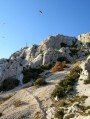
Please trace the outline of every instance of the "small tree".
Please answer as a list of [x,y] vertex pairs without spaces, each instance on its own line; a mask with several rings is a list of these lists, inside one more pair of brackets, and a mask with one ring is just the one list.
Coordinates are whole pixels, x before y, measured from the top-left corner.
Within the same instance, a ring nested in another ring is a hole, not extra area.
[[38,78],[34,83],[34,85],[38,87],[41,86],[46,85],[48,83],[42,78]]
[[60,98],[65,96],[65,93],[64,88],[58,85],[57,85],[53,91],[52,93],[52,97],[56,97],[56,95],[59,99]]

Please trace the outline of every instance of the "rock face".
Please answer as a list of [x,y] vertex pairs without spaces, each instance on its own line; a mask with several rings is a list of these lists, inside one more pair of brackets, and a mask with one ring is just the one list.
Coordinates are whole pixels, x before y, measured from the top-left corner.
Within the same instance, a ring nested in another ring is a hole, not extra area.
[[90,32],[87,32],[89,33],[79,35],[78,38],[78,40],[82,42],[83,44],[88,46],[89,48],[90,46]]
[[[51,63],[56,62],[57,58],[60,57],[64,56],[67,57],[68,60],[72,61],[82,56],[83,58],[83,53],[80,52],[73,56],[69,55],[71,54],[70,48],[68,47],[79,47],[81,44],[82,43],[75,38],[76,37],[72,37],[61,35],[58,35],[54,36],[50,36],[43,41],[40,45],[32,45],[31,47],[27,47],[23,48],[16,52],[11,55],[9,59],[1,59],[0,62],[0,81],[2,81],[7,78],[10,77],[14,77],[18,79],[22,82],[21,80],[23,79],[23,73],[22,75],[23,68],[34,67],[41,65],[47,64]],[[84,54],[85,56],[85,53]]]
[[85,79],[90,78],[90,56],[88,56],[87,60],[81,64],[81,68],[83,69],[82,73],[80,77],[80,79]]

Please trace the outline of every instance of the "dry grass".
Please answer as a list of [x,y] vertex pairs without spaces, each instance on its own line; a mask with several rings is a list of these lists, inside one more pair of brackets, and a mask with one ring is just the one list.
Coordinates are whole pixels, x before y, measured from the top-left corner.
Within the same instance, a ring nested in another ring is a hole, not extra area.
[[19,100],[17,100],[13,103],[14,107],[18,107],[22,105],[25,105],[26,103],[26,102]]
[[59,71],[63,71],[64,69],[63,70],[63,66],[62,62],[58,61],[57,61],[55,65],[52,69],[51,71],[54,73],[55,72]]

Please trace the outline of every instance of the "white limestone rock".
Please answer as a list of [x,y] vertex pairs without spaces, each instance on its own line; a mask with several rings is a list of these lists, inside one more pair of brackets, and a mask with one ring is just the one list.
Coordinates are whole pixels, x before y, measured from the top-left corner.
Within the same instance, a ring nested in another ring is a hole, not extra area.
[[42,54],[41,54],[37,56],[31,63],[30,67],[34,68],[35,67],[41,65],[43,60]]
[[47,116],[46,115],[46,119],[56,119],[54,118],[55,112],[55,107],[53,107],[49,108],[46,112]]
[[46,64],[50,64],[48,63],[54,62],[58,59],[57,58],[61,56],[60,52],[57,50],[52,50],[48,49],[50,50],[45,51],[43,57],[43,65]]
[[74,37],[65,36],[61,35],[57,34],[59,35],[54,36],[50,36],[47,38],[45,38],[47,39],[43,41],[40,45],[42,51],[44,51],[50,48],[50,49],[53,48],[51,49],[55,49],[59,50],[61,47],[61,43],[63,43],[67,45],[67,46],[71,46],[76,44],[79,45],[80,45],[80,42]]
[[87,45],[87,42],[89,47],[90,47],[90,32],[87,33],[83,34],[82,34],[78,36],[78,40],[80,41],[85,45]]
[[89,55],[86,61],[85,61],[80,65],[83,70],[82,71],[81,76],[80,74],[80,79],[85,79],[90,78],[90,57]]
[[[63,45],[67,46],[71,46],[76,45],[80,46],[80,42],[74,37],[72,37],[61,35],[57,34],[59,35],[54,36],[50,36],[39,45],[33,45],[30,47],[25,47],[16,52],[12,54],[8,60],[6,59],[1,59],[0,62],[0,81],[6,79],[4,78],[13,77],[20,77],[20,76],[22,72],[24,67],[26,68],[30,67],[34,67],[44,64],[42,65],[47,64],[48,64],[56,61],[58,57],[64,56],[67,57],[68,60],[72,61],[76,59],[77,57],[78,56],[71,57],[70,55],[71,51],[70,51],[69,47],[62,47]],[[80,57],[82,56],[80,51],[80,53],[76,54]]]

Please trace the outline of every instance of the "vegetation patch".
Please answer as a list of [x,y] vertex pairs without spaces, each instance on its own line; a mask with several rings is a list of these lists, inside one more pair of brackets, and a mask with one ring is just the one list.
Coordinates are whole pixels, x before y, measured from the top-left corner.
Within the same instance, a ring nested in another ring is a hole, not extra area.
[[20,100],[17,100],[13,103],[14,107],[18,107],[24,104],[25,104],[25,102]]
[[78,111],[79,114],[85,116],[89,115],[89,111],[87,114],[86,111],[86,110],[90,109],[90,106],[85,106],[78,104],[75,105],[77,106],[79,110]]
[[12,78],[7,78],[9,79],[5,79],[0,86],[0,91],[7,91],[13,89],[17,86],[18,86],[20,82],[19,81],[19,80]]
[[56,111],[55,114],[55,118],[62,119],[63,119],[64,115],[64,110],[62,109],[60,109]]
[[63,119],[67,119],[74,118],[75,114],[70,114],[64,117],[66,118]]
[[80,49],[76,48],[70,48],[71,53],[69,54],[72,56],[76,55],[77,53]]
[[66,61],[66,63],[67,63],[71,62],[66,58],[68,57],[63,56],[61,57],[60,57],[56,60],[61,62]]
[[39,76],[39,74],[40,74],[45,70],[49,70],[51,67],[50,63],[49,65],[42,65],[34,68],[24,69],[22,73],[24,74],[23,83],[27,83],[31,81],[33,78],[34,82]]
[[78,67],[75,67],[71,70],[69,75],[64,77],[63,79],[59,81],[58,85],[56,85],[56,86],[52,93],[52,97],[56,97],[56,95],[59,99],[60,98],[67,96],[67,94],[68,94],[73,91],[74,87],[73,89],[74,84],[78,81],[80,75],[81,69],[81,68],[77,66]]
[[3,115],[0,111],[0,117]]
[[64,69],[63,70],[63,66],[62,62],[58,61],[57,61],[55,65],[52,69],[52,72],[63,71]]
[[46,79],[40,78],[38,78],[34,83],[35,87],[36,85],[37,87],[46,85],[48,83],[44,80]]
[[84,84],[90,84],[90,78],[89,78],[85,80],[84,79]]

